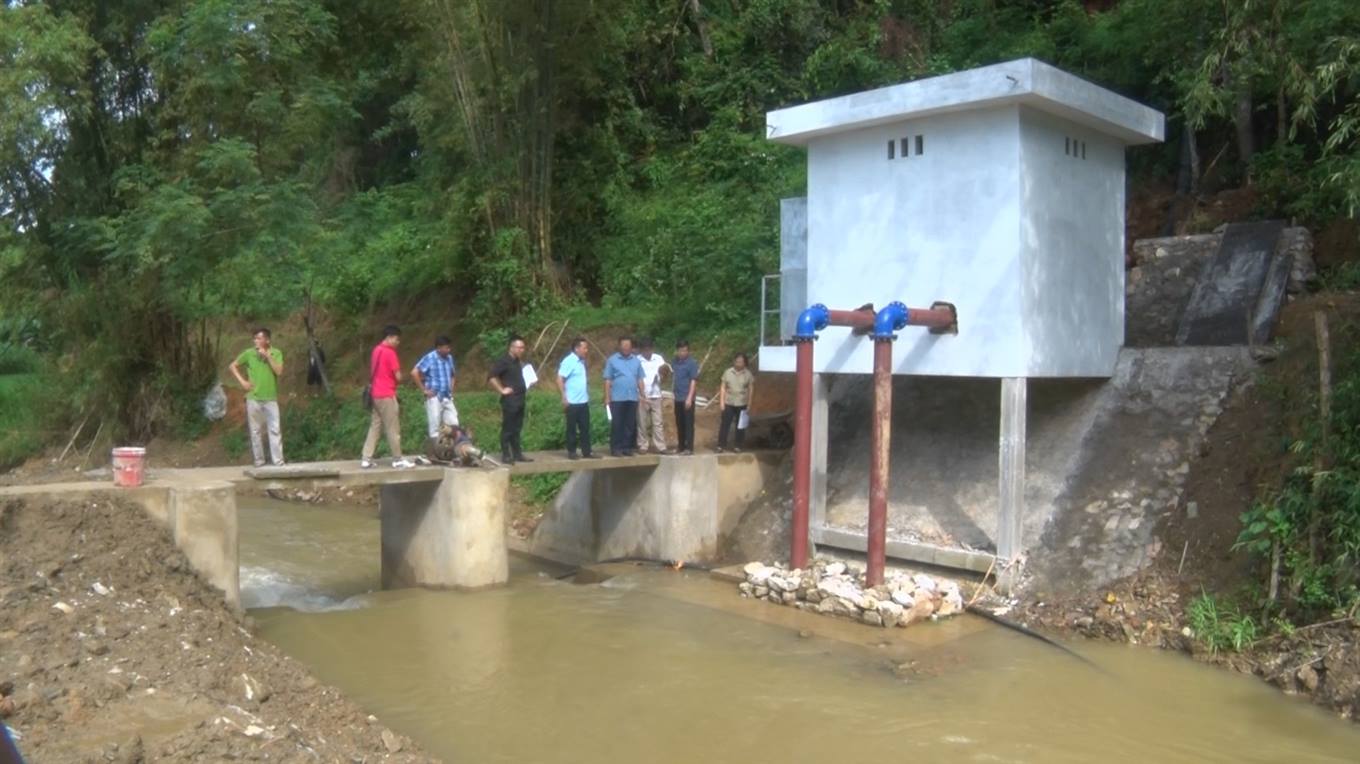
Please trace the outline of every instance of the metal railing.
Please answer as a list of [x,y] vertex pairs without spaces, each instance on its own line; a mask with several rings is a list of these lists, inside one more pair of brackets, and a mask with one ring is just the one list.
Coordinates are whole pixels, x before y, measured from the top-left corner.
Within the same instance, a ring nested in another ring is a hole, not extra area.
[[[783,340],[782,331],[780,324],[781,310],[780,299],[780,274],[767,274],[762,277],[760,301],[760,347],[767,346],[767,328],[769,316],[774,315],[776,322],[776,327],[773,336],[778,338],[777,344],[782,344]],[[769,300],[770,286],[774,284],[775,308],[769,308]]]

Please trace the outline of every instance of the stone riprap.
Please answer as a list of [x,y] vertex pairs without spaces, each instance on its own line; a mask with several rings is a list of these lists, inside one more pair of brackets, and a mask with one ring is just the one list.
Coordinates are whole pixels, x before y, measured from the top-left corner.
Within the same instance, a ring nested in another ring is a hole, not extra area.
[[877,627],[905,627],[923,621],[955,615],[964,611],[965,605],[956,582],[923,574],[890,573],[883,585],[866,587],[862,571],[844,563],[818,560],[808,569],[789,569],[781,564],[749,563],[743,569],[746,579],[738,585],[741,595],[832,616],[847,618]]

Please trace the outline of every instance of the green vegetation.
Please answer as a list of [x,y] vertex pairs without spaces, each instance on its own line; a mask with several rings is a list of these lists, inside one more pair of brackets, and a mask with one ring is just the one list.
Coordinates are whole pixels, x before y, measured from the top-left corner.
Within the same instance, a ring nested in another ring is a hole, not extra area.
[[1240,652],[1258,639],[1258,624],[1250,615],[1244,614],[1233,605],[1221,601],[1208,593],[1203,592],[1187,606],[1186,616],[1195,638],[1213,653],[1229,650]]
[[44,383],[39,374],[0,374],[0,469],[8,468],[37,453],[49,434],[42,431],[44,403],[48,397],[44,389]]
[[[1177,178],[1181,195],[1248,182],[1257,186],[1263,214],[1287,214],[1318,225],[1360,205],[1360,5],[1344,0],[1245,2],[1133,0],[1095,4],[1064,0],[926,2],[921,0],[603,0],[531,3],[484,0],[207,0],[131,2],[53,1],[0,4],[0,282],[0,323],[19,315],[41,323],[48,348],[84,370],[65,411],[116,410],[115,438],[138,441],[168,428],[217,374],[224,325],[293,315],[309,300],[354,329],[378,310],[434,296],[454,307],[463,334],[497,347],[510,329],[541,325],[567,311],[622,311],[664,334],[754,336],[759,277],[777,266],[777,199],[804,190],[803,154],[765,141],[763,113],[771,108],[1021,56],[1036,55],[1168,112],[1168,144],[1134,151],[1130,160],[1141,177]],[[327,434],[317,429],[317,452],[335,450]],[[345,406],[321,401],[315,417]]]
[[[1270,488],[1242,517],[1243,527],[1237,546],[1255,555],[1267,570],[1264,591],[1277,593],[1267,605],[1308,619],[1360,607],[1360,329],[1351,323],[1332,328],[1331,345],[1335,354],[1330,419],[1323,422],[1320,409],[1320,388],[1316,385],[1276,385],[1267,389],[1275,403],[1296,426],[1297,436],[1287,444],[1286,473],[1279,486]],[[1307,370],[1317,379],[1316,361]]]

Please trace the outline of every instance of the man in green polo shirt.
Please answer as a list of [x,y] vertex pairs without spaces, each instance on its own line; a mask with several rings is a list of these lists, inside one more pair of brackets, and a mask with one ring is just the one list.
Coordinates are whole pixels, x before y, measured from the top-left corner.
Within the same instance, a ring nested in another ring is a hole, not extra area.
[[279,410],[277,400],[277,381],[283,370],[283,353],[271,346],[271,334],[268,328],[260,327],[253,335],[254,347],[243,351],[229,367],[238,382],[246,392],[247,406],[247,423],[255,467],[264,466],[266,458],[260,430],[267,430],[272,465],[284,465]]

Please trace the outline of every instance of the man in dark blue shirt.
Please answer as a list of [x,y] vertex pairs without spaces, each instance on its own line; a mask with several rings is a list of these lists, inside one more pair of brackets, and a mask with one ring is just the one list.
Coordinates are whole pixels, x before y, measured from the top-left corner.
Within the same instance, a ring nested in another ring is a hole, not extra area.
[[678,440],[677,451],[683,455],[692,455],[694,447],[694,426],[695,420],[694,403],[697,391],[697,379],[700,371],[699,364],[691,355],[689,343],[682,339],[677,343],[675,355],[671,365],[674,384],[674,406]]

